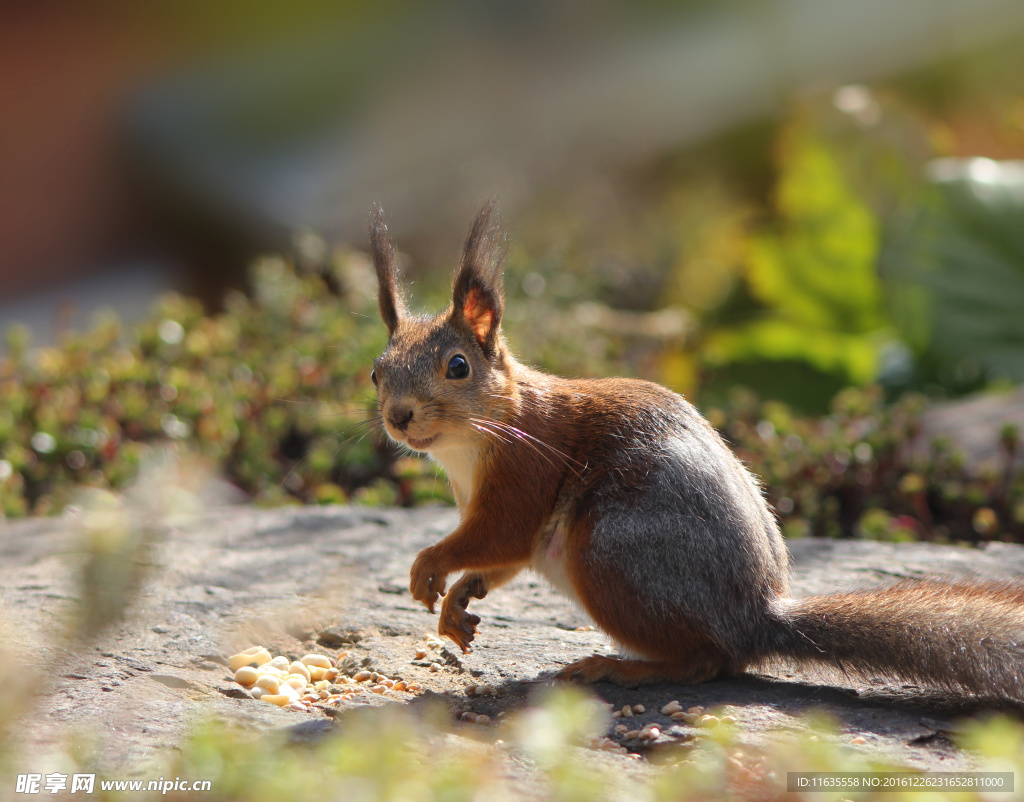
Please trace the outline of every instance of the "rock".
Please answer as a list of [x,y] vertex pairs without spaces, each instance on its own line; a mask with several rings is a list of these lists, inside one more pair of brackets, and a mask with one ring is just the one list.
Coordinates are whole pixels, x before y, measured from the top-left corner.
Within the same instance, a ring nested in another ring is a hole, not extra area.
[[[521,707],[559,668],[594,651],[610,651],[608,639],[539,577],[527,573],[471,605],[482,620],[472,653],[463,656],[452,644],[426,640],[436,633],[437,618],[396,588],[404,586],[414,555],[455,527],[455,510],[370,510],[344,507],[262,510],[242,507],[211,512],[175,528],[160,546],[141,597],[127,620],[106,632],[92,649],[60,641],[55,624],[73,609],[75,535],[62,520],[52,519],[7,523],[0,532],[0,597],[4,598],[6,623],[18,635],[23,662],[48,666],[49,687],[15,729],[26,755],[48,753],[74,730],[91,728],[101,734],[97,765],[107,778],[120,775],[172,751],[198,722],[213,717],[253,729],[295,728],[295,740],[317,739],[353,706],[394,704],[401,694],[365,694],[335,710],[292,711],[253,700],[244,689],[232,685],[224,657],[258,644],[293,660],[324,649],[350,670],[362,667],[395,680],[420,683],[426,691],[413,705],[441,704],[498,721],[503,713]],[[616,709],[641,705],[646,711],[629,719],[629,730],[660,729],[660,738],[628,743],[630,750],[653,748],[656,742],[702,737],[702,732],[659,713],[669,701],[735,718],[741,743],[755,747],[781,730],[801,728],[800,715],[820,707],[836,720],[844,738],[865,738],[862,747],[919,769],[964,770],[971,762],[943,735],[955,731],[953,717],[977,709],[977,704],[913,687],[851,682],[840,676],[795,671],[776,675],[749,675],[693,687],[658,685],[635,689],[600,684],[594,690]],[[934,574],[1024,578],[1024,548],[1000,543],[969,549],[931,545],[807,539],[792,541],[794,595],[821,593]],[[620,767],[624,757],[598,749],[591,759]],[[465,694],[470,680],[493,690],[485,696]],[[607,733],[618,744],[622,734]]]

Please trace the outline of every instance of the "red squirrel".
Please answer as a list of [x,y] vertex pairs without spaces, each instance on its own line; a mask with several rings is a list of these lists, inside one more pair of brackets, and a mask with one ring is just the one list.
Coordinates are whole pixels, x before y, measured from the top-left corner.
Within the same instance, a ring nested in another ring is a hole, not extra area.
[[[434,316],[413,316],[407,311],[396,275],[395,252],[379,205],[372,213],[370,236],[379,289],[379,309],[390,339],[372,371],[383,427],[393,440],[440,462],[451,481],[461,519],[454,532],[419,553],[411,569],[410,593],[432,612],[442,596],[438,631],[468,652],[480,622],[467,605],[530,567],[581,607],[616,643],[622,656],[592,655],[560,670],[559,679],[632,685],[662,681],[693,684],[771,665],[781,659],[838,667],[847,672],[927,683],[958,692],[1021,699],[1024,674],[1024,587],[1008,583],[905,581],[879,589],[794,599],[788,596],[789,555],[774,515],[758,483],[704,417],[681,396],[652,382],[630,379],[566,379],[521,365],[509,351],[501,330],[504,301],[501,261],[504,249],[493,202],[479,212],[468,235],[454,279],[452,305]],[[446,594],[447,576],[464,571]]]

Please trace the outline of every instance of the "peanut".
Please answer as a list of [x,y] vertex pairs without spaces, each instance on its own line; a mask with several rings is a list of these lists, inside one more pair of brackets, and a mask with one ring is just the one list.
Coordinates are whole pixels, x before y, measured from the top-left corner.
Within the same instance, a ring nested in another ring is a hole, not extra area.
[[334,667],[333,662],[326,656],[318,654],[307,654],[300,659],[300,662],[308,666],[316,666],[326,670]]
[[256,668],[271,661],[271,655],[264,647],[254,646],[234,655],[229,658],[229,665],[232,670],[235,671],[244,666],[250,666]]
[[250,687],[255,684],[259,676],[257,669],[247,665],[244,665],[237,670],[234,675],[234,681],[246,687]]

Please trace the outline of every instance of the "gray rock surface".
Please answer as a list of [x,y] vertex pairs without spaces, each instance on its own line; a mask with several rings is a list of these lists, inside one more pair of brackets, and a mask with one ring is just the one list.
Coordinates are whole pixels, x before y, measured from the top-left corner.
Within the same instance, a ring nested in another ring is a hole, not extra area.
[[[462,655],[454,646],[427,656],[445,663],[439,672],[414,654],[437,623],[406,591],[408,569],[417,551],[450,531],[458,519],[454,510],[378,510],[362,508],[256,509],[238,506],[207,513],[174,528],[156,550],[146,582],[128,617],[88,646],[74,646],[61,636],[76,602],[76,532],[57,518],[9,523],[0,528],[0,589],[6,646],[38,672],[38,696],[22,716],[19,739],[26,754],[43,754],[76,732],[86,732],[101,745],[100,763],[110,771],[133,774],[177,745],[197,723],[212,716],[260,731],[293,726],[299,734],[332,726],[326,711],[296,712],[253,700],[231,680],[226,657],[254,643],[296,657],[311,650],[348,650],[350,660],[395,678],[421,682],[430,695],[441,694],[454,715],[467,710],[492,715],[524,706],[556,669],[591,652],[610,650],[608,639],[538,577],[527,573],[471,607],[483,619],[473,653]],[[599,684],[594,690],[614,706],[642,703],[648,712],[630,721],[631,728],[658,720],[664,734],[644,751],[694,737],[696,729],[669,721],[658,709],[673,698],[686,706],[720,707],[738,720],[744,742],[754,746],[802,728],[801,714],[819,707],[839,723],[841,741],[863,736],[864,746],[916,768],[963,770],[971,761],[948,740],[960,716],[980,706],[915,687],[855,682],[793,670],[790,674],[748,676],[691,687],[661,685],[632,689]],[[857,541],[792,541],[794,594],[801,595],[869,586],[898,578],[931,575],[1024,578],[1024,547],[995,543],[980,549]],[[594,758],[637,772],[639,764],[614,754],[594,751]],[[465,695],[468,683],[489,683],[498,694],[480,698]],[[397,700],[368,696],[357,704],[394,704]]]

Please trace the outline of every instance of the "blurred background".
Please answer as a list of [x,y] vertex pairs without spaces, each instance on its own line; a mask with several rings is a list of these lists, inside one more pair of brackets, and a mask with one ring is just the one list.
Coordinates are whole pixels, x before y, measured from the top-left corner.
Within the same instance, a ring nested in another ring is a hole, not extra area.
[[[900,456],[897,479],[884,473],[872,437],[912,438],[919,424],[893,430],[876,418],[899,405],[1014,388],[1024,377],[1024,10],[1016,0],[758,0],[601,2],[525,0],[353,3],[316,0],[147,4],[47,1],[0,9],[0,330],[8,331],[0,408],[0,479],[8,488],[8,514],[60,508],[53,471],[78,482],[115,485],[131,472],[133,449],[159,440],[196,441],[252,497],[413,502],[445,495],[417,485],[426,470],[346,433],[373,396],[363,374],[383,343],[364,251],[369,204],[384,204],[416,307],[442,305],[463,235],[484,198],[498,197],[510,235],[507,331],[514,349],[528,362],[569,375],[631,375],[657,380],[693,398],[773,484],[758,448],[808,452],[806,467],[838,453],[827,479],[854,487],[835,493],[850,535],[871,505],[869,488],[927,473],[914,459],[938,459],[927,447]],[[1024,532],[1024,509],[1007,466],[1020,464],[1017,433],[994,419],[987,490],[970,503],[967,479],[952,489],[967,535]],[[795,418],[820,421],[797,440],[821,438],[821,416],[865,413],[876,417],[816,452],[784,437]],[[882,505],[909,531],[933,533],[936,499],[915,503],[912,480],[901,501]],[[785,487],[769,491],[784,517],[814,505]],[[780,483],[809,479],[779,456]],[[836,513],[828,500],[810,518]]]

